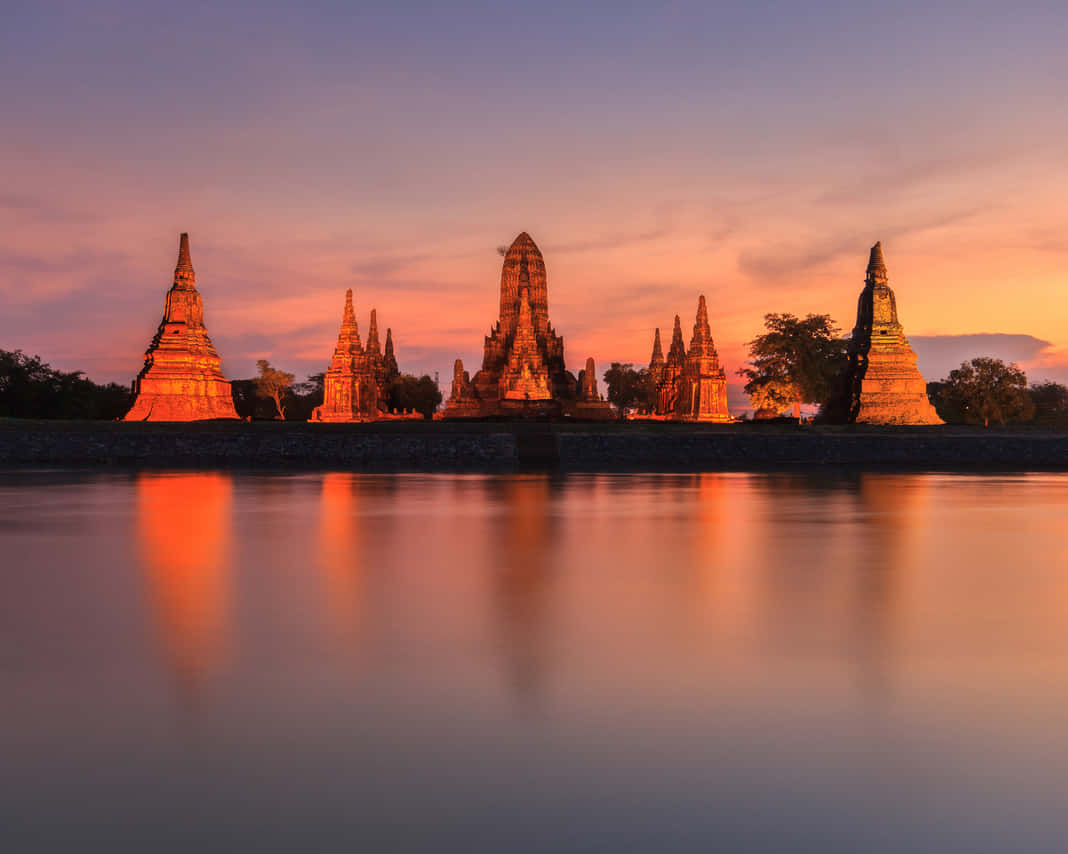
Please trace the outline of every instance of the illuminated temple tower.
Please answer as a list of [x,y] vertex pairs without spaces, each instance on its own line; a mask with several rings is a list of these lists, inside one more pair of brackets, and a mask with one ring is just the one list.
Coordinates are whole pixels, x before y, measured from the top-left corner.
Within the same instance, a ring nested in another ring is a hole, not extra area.
[[851,395],[849,417],[852,422],[877,424],[943,424],[930,403],[926,391],[926,384],[916,365],[917,358],[904,334],[898,318],[895,295],[889,285],[881,245],[878,241],[871,250],[865,283],[858,302],[857,321],[849,343]]
[[725,372],[719,363],[717,354],[711,334],[705,297],[701,294],[689,349],[684,360],[681,375],[682,382],[676,409],[677,416],[684,420],[715,422],[729,422],[730,418],[727,405]]
[[653,350],[649,367],[649,374],[656,390],[655,410],[649,417],[667,420],[699,421],[724,423],[731,420],[727,406],[725,373],[719,362],[709,326],[706,300],[703,295],[699,297],[697,313],[689,349],[685,349],[679,316],[675,315],[671,345],[666,360],[662,353],[659,328],[655,332]]
[[387,330],[385,355],[380,349],[376,311],[372,310],[366,348],[362,347],[353,306],[353,292],[349,288],[346,293],[342,322],[332,359],[324,377],[324,403],[314,409],[310,421],[347,422],[377,420],[390,417],[383,409],[389,385],[398,374],[397,364],[395,360],[391,330]]
[[582,393],[574,376],[565,369],[562,338],[553,331],[548,315],[546,267],[540,251],[527,233],[523,232],[514,241],[506,253],[501,274],[499,320],[485,339],[482,369],[469,379],[459,359],[455,364],[451,395],[444,410],[444,418],[461,418],[507,416],[570,415],[585,418],[607,419],[614,418],[610,405],[599,398],[589,399],[596,394],[596,384]]
[[221,372],[221,362],[204,327],[202,299],[195,286],[195,274],[191,261],[188,234],[180,235],[179,255],[172,286],[166,297],[163,319],[145,355],[145,365],[133,383],[136,400],[124,420],[179,421],[237,418],[230,385]]

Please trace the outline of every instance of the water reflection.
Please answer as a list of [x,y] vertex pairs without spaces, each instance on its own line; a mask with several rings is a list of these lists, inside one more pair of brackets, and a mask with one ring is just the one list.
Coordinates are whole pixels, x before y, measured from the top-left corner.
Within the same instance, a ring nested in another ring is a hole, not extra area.
[[[315,837],[367,850],[865,850],[1061,850],[1068,828],[1059,799],[1068,764],[1062,717],[1068,696],[1063,519],[1068,515],[1068,476],[970,477],[869,473],[464,477],[191,473],[0,485],[9,525],[1,531],[8,607],[0,672],[6,726],[0,728],[0,822],[11,851],[82,847],[98,850],[203,851],[222,838],[235,850],[302,850]],[[197,695],[197,739],[175,733],[165,712]]]
[[551,507],[552,480],[546,475],[526,475],[496,482],[490,486],[490,499],[501,507],[503,518],[494,526],[493,535],[496,565],[492,570],[491,597],[496,609],[510,687],[519,704],[529,711],[536,711],[543,699],[547,669],[551,666],[546,634],[550,616],[553,573],[550,557],[556,547],[556,523]]
[[323,578],[328,612],[336,633],[343,638],[354,640],[359,630],[363,584],[359,527],[361,520],[361,503],[360,478],[350,473],[332,473],[323,475],[319,516],[318,555]]
[[197,694],[206,676],[221,664],[226,649],[230,602],[229,576],[231,561],[231,475],[220,473],[171,474],[143,473],[136,478],[136,530],[140,554],[156,622],[156,630],[181,690],[189,697]]

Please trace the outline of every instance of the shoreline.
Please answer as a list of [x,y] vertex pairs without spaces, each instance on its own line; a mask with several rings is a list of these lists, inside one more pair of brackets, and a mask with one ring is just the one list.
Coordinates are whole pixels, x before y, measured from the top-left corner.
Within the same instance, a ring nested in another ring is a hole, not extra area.
[[989,428],[962,426],[916,427],[667,423],[493,422],[375,422],[359,424],[310,424],[302,422],[208,422],[174,423],[31,421],[0,420],[0,468],[52,467],[338,469],[357,471],[417,471],[503,472],[525,470],[656,472],[846,468],[906,470],[1029,470],[1068,471],[1068,431],[1033,427]]

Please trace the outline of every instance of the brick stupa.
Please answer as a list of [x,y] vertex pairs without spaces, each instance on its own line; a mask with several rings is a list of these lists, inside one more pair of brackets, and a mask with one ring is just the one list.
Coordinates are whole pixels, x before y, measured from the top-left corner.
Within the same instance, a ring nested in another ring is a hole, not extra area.
[[727,405],[725,372],[720,364],[711,333],[705,296],[699,298],[696,318],[689,348],[685,348],[679,315],[675,316],[671,343],[667,358],[663,357],[659,328],[655,330],[653,348],[648,371],[656,392],[655,411],[644,416],[664,420],[694,421],[725,423],[731,420]]
[[574,376],[565,369],[562,338],[553,331],[548,314],[546,267],[541,252],[527,233],[523,232],[513,242],[505,254],[501,275],[499,320],[485,339],[482,368],[472,378],[466,373],[460,360],[455,363],[451,394],[443,414],[444,418],[528,417],[563,415],[601,420],[615,417],[609,404],[599,398],[590,400],[589,386],[584,396]]
[[711,334],[705,297],[700,295],[692,338],[681,371],[682,385],[676,409],[677,416],[684,420],[725,423],[731,420],[727,406],[725,373],[719,362],[717,353]]
[[389,386],[399,373],[395,359],[391,330],[387,330],[385,354],[380,346],[376,311],[372,308],[366,348],[362,346],[353,306],[353,292],[349,288],[346,292],[341,326],[332,359],[324,377],[324,403],[313,410],[310,420],[325,422],[351,422],[379,420],[392,417],[384,407]]
[[139,421],[184,421],[239,418],[234,407],[230,382],[221,373],[221,360],[214,348],[204,325],[202,299],[196,288],[195,272],[191,263],[188,233],[180,236],[179,254],[172,287],[167,294],[162,322],[145,355],[145,366],[132,384],[136,399],[124,420]]
[[858,423],[881,424],[943,424],[928,399],[925,382],[916,365],[917,358],[908,341],[899,322],[895,295],[889,284],[881,245],[878,241],[871,249],[864,288],[859,298],[856,324],[849,344],[851,393],[849,419]]

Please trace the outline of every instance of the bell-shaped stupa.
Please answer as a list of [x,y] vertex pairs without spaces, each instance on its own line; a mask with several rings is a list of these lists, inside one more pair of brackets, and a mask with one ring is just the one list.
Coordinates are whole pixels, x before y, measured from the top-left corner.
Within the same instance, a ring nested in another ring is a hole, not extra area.
[[864,287],[859,297],[857,319],[849,344],[851,393],[849,419],[858,423],[883,424],[943,424],[928,398],[925,381],[916,365],[917,358],[908,341],[899,322],[895,294],[888,284],[888,276],[881,245],[878,241],[871,250]]
[[179,254],[172,287],[167,293],[163,318],[157,332],[145,354],[145,365],[133,383],[136,400],[124,420],[145,421],[183,421],[238,418],[233,402],[231,386],[221,372],[221,360],[214,348],[204,325],[202,299],[196,288],[195,274],[191,261],[188,233],[180,236]]

